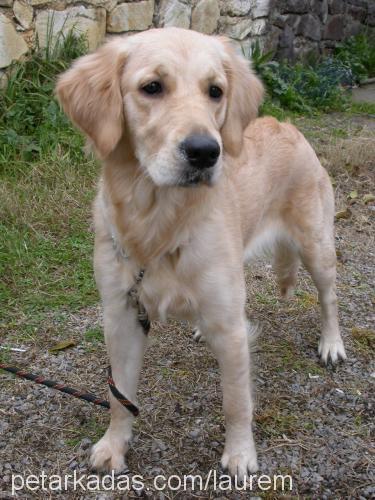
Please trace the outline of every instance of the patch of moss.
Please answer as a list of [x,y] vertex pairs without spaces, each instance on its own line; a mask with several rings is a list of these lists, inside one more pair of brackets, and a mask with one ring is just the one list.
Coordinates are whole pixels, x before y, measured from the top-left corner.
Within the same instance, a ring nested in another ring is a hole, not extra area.
[[353,327],[351,332],[354,342],[356,346],[361,352],[369,354],[374,352],[375,346],[375,332],[372,330],[363,328]]

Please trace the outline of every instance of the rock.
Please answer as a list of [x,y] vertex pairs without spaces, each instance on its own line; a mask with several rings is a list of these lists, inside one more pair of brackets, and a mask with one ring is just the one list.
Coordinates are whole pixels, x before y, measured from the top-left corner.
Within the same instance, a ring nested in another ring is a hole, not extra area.
[[321,40],[321,25],[319,21],[316,17],[311,14],[308,14],[301,16],[300,21],[297,27],[295,35],[301,35],[312,40],[317,41]]
[[282,13],[296,13],[300,14],[307,13],[309,10],[309,4],[308,0],[279,0],[278,4],[278,8],[281,14]]
[[363,24],[360,22],[349,18],[347,24],[345,28],[345,38],[349,38],[349,37],[358,35],[359,34],[363,31]]
[[8,66],[13,62],[11,61],[17,60],[24,54],[28,51],[28,47],[22,36],[17,33],[13,24],[7,17],[0,13],[0,69]]
[[124,3],[117,6],[110,12],[107,25],[107,32],[118,33],[128,31],[140,31],[148,29],[152,24],[154,9],[154,0],[148,0],[135,3]]
[[246,18],[240,20],[233,18],[227,18],[224,30],[226,34],[232,38],[239,40],[243,40],[247,35],[253,36],[263,35],[266,31],[267,25],[267,21],[264,19],[259,19],[253,20]]
[[30,4],[33,6],[40,6],[47,5],[49,2],[49,0],[29,0]]
[[367,5],[366,7],[349,4],[348,7],[347,11],[347,15],[352,17],[354,19],[361,22],[361,23],[365,23],[367,14]]
[[36,19],[36,32],[38,36],[39,42],[42,48],[46,47],[48,42],[48,34],[51,33],[51,41],[52,45],[61,40],[62,35],[67,35],[71,30],[78,35],[85,34],[88,44],[90,50],[97,48],[104,41],[106,25],[105,27],[106,14],[103,8],[94,9],[81,6],[76,7],[72,7],[62,11],[48,10],[38,12]]
[[252,20],[248,18],[240,19],[227,17],[224,22],[224,32],[230,37],[239,40],[243,40],[249,33],[251,29]]
[[11,7],[13,3],[13,0],[0,0],[0,7]]
[[328,1],[326,0],[311,0],[311,12],[318,16],[323,23],[326,23],[328,15]]
[[13,7],[13,11],[16,18],[24,29],[29,29],[32,23],[33,17],[33,8],[27,3],[21,0],[15,0]]
[[[117,4],[117,0],[85,0],[85,4],[91,5],[97,7],[102,7],[109,11],[113,10],[113,9]],[[68,4],[77,3],[77,0],[68,0]]]
[[328,2],[327,0],[323,0],[321,3],[321,5],[318,14],[321,20],[324,24],[327,22],[328,16]]
[[328,10],[329,14],[333,15],[340,14],[344,13],[346,9],[346,3],[342,0],[328,0]]
[[202,432],[198,429],[195,429],[189,432],[189,437],[194,440],[196,440],[199,436],[201,433]]
[[204,33],[208,34],[212,34],[216,30],[218,21],[220,16],[220,11],[219,6],[217,0],[199,0],[199,1],[193,11],[192,16],[192,29]]
[[372,27],[375,27],[375,3],[371,5],[369,5],[368,9],[367,24]]
[[348,3],[367,9],[368,4],[370,3],[372,3],[368,1],[370,0],[348,0]]
[[288,14],[286,17],[286,24],[292,28],[294,32],[296,30],[298,25],[299,25],[301,18],[301,16],[293,14]]
[[162,15],[162,19],[161,26],[171,26],[189,29],[190,28],[191,12],[191,5],[186,4],[178,1],[179,0],[172,0],[170,3],[165,0],[163,4],[161,9]]
[[323,37],[324,39],[335,40],[340,40],[344,37],[345,20],[345,16],[341,15],[332,16],[325,27]]
[[[4,420],[0,420],[0,434],[6,433],[5,432],[9,427],[9,423]],[[1,79],[1,74],[0,76],[0,81]]]
[[278,52],[281,58],[293,59],[294,55],[294,51],[293,47],[294,39],[295,38],[294,33],[292,29],[289,25],[286,25],[283,31],[280,36],[279,41],[279,50]]
[[365,498],[374,498],[375,494],[375,486],[371,486],[371,485],[364,488],[363,493],[365,496]]
[[314,53],[318,52],[318,42],[307,39],[303,37],[295,37],[293,44],[293,53],[294,57],[298,57],[300,59],[304,59]]
[[253,0],[250,12],[251,12],[253,19],[255,19],[261,17],[265,17],[269,15],[270,9],[270,0]]
[[267,30],[267,20],[265,19],[255,19],[252,23],[251,28],[249,34],[252,36],[259,36],[265,34]]
[[275,26],[271,26],[270,30],[265,38],[263,46],[263,51],[267,53],[269,52],[276,53],[279,43],[281,33],[281,29]]
[[279,14],[276,13],[276,14],[273,21],[273,25],[281,29],[282,29],[285,27],[286,23],[287,15],[283,15]]
[[224,2],[225,12],[227,14],[231,16],[242,16],[248,14],[252,5],[254,4],[254,0],[229,0]]
[[152,443],[152,451],[155,452],[159,452],[159,451],[163,452],[167,450],[168,448],[168,446],[162,441],[158,439],[154,439]]

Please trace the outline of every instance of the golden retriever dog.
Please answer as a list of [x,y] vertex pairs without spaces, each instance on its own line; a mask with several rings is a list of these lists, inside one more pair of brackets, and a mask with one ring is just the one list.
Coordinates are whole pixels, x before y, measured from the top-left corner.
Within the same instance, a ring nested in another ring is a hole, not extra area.
[[[243,262],[265,244],[274,249],[274,265],[282,295],[289,296],[293,291],[300,262],[308,269],[318,290],[322,314],[322,331],[318,349],[322,360],[335,362],[346,357],[339,329],[335,288],[336,260],[333,231],[334,199],[329,178],[310,145],[295,127],[270,117],[256,119],[263,92],[262,84],[251,70],[247,61],[237,54],[227,39],[176,28],[165,28],[113,39],[93,53],[80,58],[58,79],[57,94],[61,105],[74,124],[86,135],[104,165],[94,208],[96,233],[94,266],[104,310],[104,333],[114,380],[118,390],[134,402],[147,338],[144,334],[133,302],[128,293],[142,268],[145,273],[139,287],[139,299],[151,319],[173,317],[191,321],[199,330],[217,358],[222,378],[223,406],[226,422],[225,446],[221,463],[233,475],[243,476],[257,470],[257,457],[252,432],[252,399],[247,320],[245,316],[245,288]],[[111,418],[108,430],[92,450],[91,463],[96,470],[124,470],[134,416],[110,394]]]

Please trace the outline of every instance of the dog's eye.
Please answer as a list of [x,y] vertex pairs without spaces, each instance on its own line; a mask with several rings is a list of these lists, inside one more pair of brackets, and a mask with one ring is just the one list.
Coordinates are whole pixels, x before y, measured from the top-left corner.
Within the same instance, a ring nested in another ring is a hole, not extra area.
[[163,89],[161,83],[157,81],[153,81],[148,84],[142,87],[141,88],[142,91],[147,94],[150,95],[160,94],[161,93]]
[[217,86],[211,85],[209,88],[209,96],[214,99],[220,99],[221,95],[222,97],[223,92],[221,88]]

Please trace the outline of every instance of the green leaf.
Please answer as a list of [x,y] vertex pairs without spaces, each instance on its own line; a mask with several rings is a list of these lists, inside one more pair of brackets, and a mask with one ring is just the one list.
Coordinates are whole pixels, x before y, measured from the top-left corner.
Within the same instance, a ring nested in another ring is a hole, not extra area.
[[73,347],[77,344],[76,343],[74,340],[70,339],[68,340],[62,341],[58,343],[54,346],[49,349],[49,352],[57,354],[55,353],[57,353],[62,350],[64,350],[68,348]]

